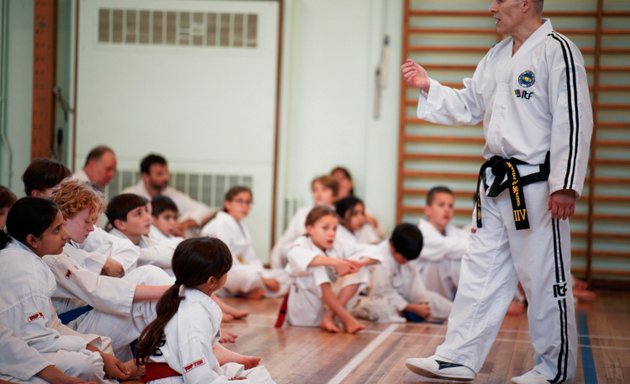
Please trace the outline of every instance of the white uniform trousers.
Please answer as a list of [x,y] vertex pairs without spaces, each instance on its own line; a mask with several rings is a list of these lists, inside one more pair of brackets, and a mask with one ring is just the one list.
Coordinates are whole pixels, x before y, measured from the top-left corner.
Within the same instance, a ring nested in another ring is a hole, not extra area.
[[[114,353],[122,362],[132,358],[131,351],[129,346],[131,342],[138,338],[143,329],[156,318],[157,300],[134,302],[131,309],[131,314],[127,316],[115,315],[93,310],[81,316],[68,325],[82,333],[89,333],[108,336],[111,340]],[[137,268],[126,274],[123,279],[139,285],[169,285],[174,283],[174,279],[158,267],[146,265]]]
[[482,228],[477,228],[471,239],[470,248],[462,260],[460,283],[449,319],[446,340],[436,349],[436,354],[472,368],[475,372],[479,372],[500,328],[509,304],[514,296],[517,282],[521,281],[529,303],[528,314],[530,336],[535,352],[533,369],[553,382],[571,381],[575,373],[577,341],[572,287],[567,283],[570,277],[570,230],[568,220],[552,220],[548,207],[549,191],[547,182],[539,182],[523,187],[529,219],[530,229],[516,231],[509,192],[505,190],[495,198],[488,198],[482,185],[481,202]]
[[[104,366],[103,361],[99,353],[90,351],[86,349],[81,351],[72,351],[60,350],[55,352],[45,353],[41,353],[41,356],[58,369],[68,375],[80,378],[87,382],[106,383],[116,383],[105,378]],[[27,381],[0,374],[0,379],[12,382],[48,383],[38,376],[33,376]]]
[[[368,269],[362,268],[356,273],[343,276],[333,283],[329,276],[328,267],[320,266],[308,268],[308,274],[295,276],[294,280],[289,289],[289,294],[287,306],[287,321],[290,325],[312,327],[319,326],[324,314],[321,285],[325,283],[332,283],[333,291],[350,285],[357,284],[360,286],[367,283],[369,279]],[[346,305],[347,308],[351,308],[355,304],[356,294]]]

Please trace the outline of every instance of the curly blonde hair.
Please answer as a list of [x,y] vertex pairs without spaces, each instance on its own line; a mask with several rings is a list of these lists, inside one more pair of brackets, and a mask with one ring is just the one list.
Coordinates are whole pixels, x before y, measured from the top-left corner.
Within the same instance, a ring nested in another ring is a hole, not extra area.
[[65,218],[71,218],[86,208],[89,208],[90,215],[89,219],[95,221],[99,215],[103,212],[105,204],[103,195],[84,182],[73,179],[65,179],[53,189],[51,198],[58,206]]

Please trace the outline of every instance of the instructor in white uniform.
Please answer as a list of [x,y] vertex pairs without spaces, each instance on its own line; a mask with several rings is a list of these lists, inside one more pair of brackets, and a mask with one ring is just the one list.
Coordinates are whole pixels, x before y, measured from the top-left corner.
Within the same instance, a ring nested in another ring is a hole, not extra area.
[[431,357],[407,359],[407,368],[424,376],[472,381],[481,368],[500,327],[519,280],[521,281],[529,303],[528,314],[530,336],[535,352],[533,369],[511,380],[515,383],[552,383],[571,382],[575,374],[577,345],[573,298],[570,283],[570,232],[568,218],[573,215],[576,201],[582,190],[587,165],[592,127],[592,113],[583,59],[577,47],[564,36],[554,31],[550,20],[542,18],[543,0],[493,0],[489,9],[496,22],[497,33],[509,37],[494,46],[481,61],[471,79],[466,79],[462,90],[451,89],[430,78],[421,66],[408,59],[402,66],[403,77],[409,87],[421,88],[417,113],[419,118],[439,124],[475,124],[483,120],[485,141],[484,156],[487,160],[480,170],[470,247],[463,259],[460,282],[450,317],[445,341]]

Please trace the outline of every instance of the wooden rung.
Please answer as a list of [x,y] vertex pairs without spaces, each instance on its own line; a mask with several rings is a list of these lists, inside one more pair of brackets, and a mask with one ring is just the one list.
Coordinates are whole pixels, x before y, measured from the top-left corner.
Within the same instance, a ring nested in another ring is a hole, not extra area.
[[[620,277],[630,276],[630,270],[614,269],[608,269],[592,268],[591,272],[593,276],[594,275],[605,276],[622,276]],[[585,268],[572,268],[573,273],[582,274],[586,272]]]
[[[630,184],[630,178],[616,177],[603,177],[599,176],[594,179],[595,184],[622,184],[620,185]],[[585,179],[585,184],[587,184],[590,178],[587,176]]]
[[[591,235],[593,239],[611,240],[615,240],[630,241],[630,236],[626,233],[613,233],[593,232]],[[586,238],[589,233],[582,231],[572,231],[571,236],[575,238]]]
[[597,103],[599,104],[594,104],[594,108],[596,108],[600,110],[626,110],[630,109],[630,104],[612,103]]
[[[409,214],[424,214],[424,206],[403,206],[402,209],[403,212]],[[470,216],[471,214],[471,209],[467,208],[454,208],[453,213],[454,211],[454,215],[459,216]]]
[[414,53],[423,52],[436,52],[459,53],[471,53],[469,52],[478,53],[486,53],[490,47],[485,46],[481,47],[467,46],[441,46],[419,45],[410,45],[408,48],[408,52],[416,52]]
[[630,85],[600,85],[596,88],[600,91],[630,91]]
[[487,34],[496,35],[496,30],[493,28],[409,28],[408,31],[411,34],[464,34],[468,35],[475,34]]
[[[613,259],[630,257],[630,252],[614,251],[605,251],[593,250],[593,256],[597,258],[608,258]],[[581,256],[585,256],[585,250],[581,249],[573,249],[572,252],[573,255]]]
[[594,164],[596,165],[603,166],[619,166],[630,167],[630,159],[605,159],[599,158],[594,160]]
[[[613,147],[630,148],[630,141],[624,140],[607,140],[600,139],[596,140],[595,145],[599,147]],[[624,109],[630,109],[630,105],[629,105]]]
[[597,122],[597,127],[598,129],[602,128],[611,129],[630,129],[630,123],[626,122],[606,121],[601,121],[601,120]]
[[[614,196],[598,195],[594,197],[595,202],[606,203],[630,203],[630,196]],[[588,195],[584,195],[584,199],[588,199]]]
[[475,162],[481,164],[483,160],[483,157],[479,155],[452,154],[443,154],[421,153],[405,153],[402,157],[406,160],[412,160],[416,161],[429,160],[448,161],[467,162]]
[[[630,72],[630,66],[600,66],[600,71],[605,72]],[[593,66],[586,66],[587,70],[593,70]]]
[[403,135],[403,141],[413,143],[441,143],[464,144],[478,144],[482,145],[486,140],[482,137],[476,137],[454,136],[431,136],[409,135]]
[[432,70],[451,71],[474,71],[477,65],[451,64],[423,64],[422,66],[428,71]]
[[609,10],[607,11],[603,11],[602,15],[605,17],[630,17],[630,11],[621,11]]

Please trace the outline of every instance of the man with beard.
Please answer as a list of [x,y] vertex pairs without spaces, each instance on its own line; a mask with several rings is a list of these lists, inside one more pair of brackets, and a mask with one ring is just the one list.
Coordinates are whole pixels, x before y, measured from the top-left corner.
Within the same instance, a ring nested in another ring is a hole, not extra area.
[[150,154],[143,158],[140,165],[141,177],[137,184],[126,188],[122,193],[131,193],[136,194],[151,200],[154,196],[161,195],[170,197],[177,205],[180,215],[178,220],[179,224],[179,235],[184,235],[188,229],[201,227],[206,223],[213,213],[209,207],[202,203],[193,199],[184,193],[169,186],[169,175],[168,164],[166,160],[163,156],[155,154]]

